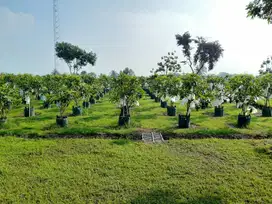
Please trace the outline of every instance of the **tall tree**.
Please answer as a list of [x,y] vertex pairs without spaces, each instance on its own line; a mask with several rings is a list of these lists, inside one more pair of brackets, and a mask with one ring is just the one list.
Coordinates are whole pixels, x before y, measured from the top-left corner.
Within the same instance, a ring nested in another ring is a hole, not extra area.
[[85,70],[80,73],[82,75],[86,75],[87,74],[87,70],[86,72]]
[[55,67],[51,73],[53,75],[60,75],[60,73]]
[[110,77],[117,78],[119,74],[118,73],[117,71],[113,70],[112,70],[109,75]]
[[131,69],[127,67],[121,72],[123,73],[130,76],[135,76],[135,72]]
[[89,64],[93,66],[94,66],[97,59],[97,57],[95,53],[93,52],[87,52],[79,47],[66,42],[64,42],[58,43],[60,42],[56,43],[56,54],[59,58],[64,60],[67,64],[69,68],[70,72],[70,74],[78,74],[78,73],[81,69]]
[[176,51],[172,52],[168,52],[168,55],[161,57],[161,59],[162,61],[157,64],[158,66],[159,67],[155,70],[152,70],[155,74],[160,73],[167,75],[170,73],[177,73],[181,71],[181,66],[179,62],[178,61],[178,56],[176,55]]
[[272,56],[270,57],[269,57],[265,60],[263,62],[261,66],[261,70],[260,68],[259,73],[262,75],[268,73],[272,73]]
[[267,20],[270,25],[272,22],[272,1],[270,0],[254,0],[248,4],[246,8],[246,9],[248,13],[248,17],[255,18],[257,17],[258,18],[262,19]]
[[[206,40],[206,39],[202,37],[198,37],[195,39],[192,38],[189,32],[185,32],[182,36],[178,34],[175,36],[177,41],[177,45],[182,47],[182,51],[185,58],[185,59],[186,60],[181,63],[187,64],[191,69],[192,73],[199,74],[204,74],[205,72],[213,70],[215,65],[223,55],[224,50],[219,42],[217,41],[210,42]],[[194,54],[191,53],[194,48],[196,50]]]

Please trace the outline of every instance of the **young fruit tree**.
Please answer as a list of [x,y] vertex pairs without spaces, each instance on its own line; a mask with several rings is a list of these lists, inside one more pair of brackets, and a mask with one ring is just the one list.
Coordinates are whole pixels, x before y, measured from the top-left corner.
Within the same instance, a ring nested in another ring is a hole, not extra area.
[[[204,74],[208,71],[210,71],[214,69],[215,65],[223,55],[224,50],[221,45],[218,41],[213,41],[211,42],[202,37],[198,37],[195,39],[192,38],[189,32],[186,32],[182,35],[178,34],[174,37],[176,37],[177,45],[182,47],[182,51],[185,58],[185,60],[181,63],[183,63],[189,66],[193,74]],[[196,50],[194,54],[192,54],[192,50]]]
[[179,95],[179,91],[181,88],[182,87],[181,78],[180,76],[168,75],[170,76],[167,76],[164,86],[164,88],[166,91],[166,97],[170,99],[170,103],[167,107],[167,115],[170,116],[176,116],[177,108],[176,110],[176,105],[175,105],[179,98],[178,95]]
[[20,90],[20,94],[22,98],[22,101],[25,105],[25,101],[26,97],[32,97],[34,93],[34,90],[32,86],[34,84],[33,81],[33,76],[30,74],[20,74],[16,76],[16,84],[17,86]]
[[54,75],[50,74],[52,75],[47,75],[43,77],[42,82],[42,89],[41,93],[43,97],[42,97],[44,102],[43,103],[43,107],[48,109],[49,108],[50,108],[53,103],[55,99],[54,92],[55,94],[58,90],[58,88],[61,84],[60,83],[62,80],[63,76],[61,75]]
[[55,48],[57,57],[58,57],[66,62],[69,68],[70,74],[78,74],[81,69],[89,64],[93,66],[95,65],[97,58],[96,54],[93,52],[88,52],[80,48],[79,47],[66,42],[57,42]]
[[82,115],[82,109],[80,105],[80,102],[83,98],[83,94],[82,92],[84,88],[84,84],[85,84],[79,75],[63,75],[63,77],[64,83],[70,92],[72,97],[73,103],[74,101],[74,105],[72,108],[72,114],[75,116]]
[[199,75],[195,74],[187,74],[182,76],[182,86],[180,90],[179,91],[180,98],[182,98],[181,103],[181,104],[186,106],[186,111],[185,115],[181,114],[179,116],[179,128],[188,128],[190,127],[190,123],[191,109],[194,108],[199,105],[199,100],[201,96],[201,92],[203,87],[202,84],[202,79]]
[[270,73],[266,73],[268,74],[262,75],[259,77],[258,78],[261,88],[261,93],[260,97],[264,102],[264,106],[262,108],[262,116],[265,117],[272,117],[272,111],[270,103],[270,101],[272,97],[272,74]]
[[141,86],[140,80],[135,76],[130,76],[121,72],[119,76],[117,78],[113,78],[112,81],[110,95],[110,100],[114,103],[115,103],[119,104],[121,108],[121,112],[119,116],[119,126],[128,125],[130,121],[130,116],[131,108],[135,106],[138,102],[139,98],[139,93],[143,93]]
[[217,117],[222,117],[224,114],[224,108],[222,104],[230,99],[227,97],[227,93],[226,84],[224,78],[217,76],[213,75],[209,75],[206,79],[208,84],[209,84],[209,88],[212,94],[212,99],[211,103],[214,108],[214,116]]
[[155,91],[156,89],[157,97],[155,98],[155,102],[161,102],[161,107],[163,108],[167,108],[167,101],[168,99],[167,88],[166,84],[169,79],[169,77],[164,75],[160,75],[162,76],[157,76],[154,80],[155,83],[152,85],[157,85],[154,88]]
[[241,112],[238,116],[238,126],[239,128],[246,127],[250,124],[251,119],[251,115],[252,113],[256,113],[258,111],[252,106],[256,101],[258,96],[259,97],[260,96],[261,88],[257,79],[252,75],[244,74],[246,75],[237,75],[233,77],[230,79],[230,83],[238,85],[238,89],[234,90],[235,98],[237,102],[237,108],[241,108]]
[[3,85],[1,82],[0,87],[0,123],[6,123],[7,119],[7,116],[11,108],[11,105],[19,105],[21,101],[20,102],[19,90],[16,88],[15,88],[8,83],[4,83]]
[[68,125],[68,117],[64,115],[66,110],[69,106],[73,99],[73,96],[72,91],[69,90],[67,86],[63,83],[63,84],[59,86],[58,91],[54,93],[54,98],[57,102],[57,107],[58,105],[60,115],[58,116],[57,114],[56,118],[56,122],[58,126],[64,127]]

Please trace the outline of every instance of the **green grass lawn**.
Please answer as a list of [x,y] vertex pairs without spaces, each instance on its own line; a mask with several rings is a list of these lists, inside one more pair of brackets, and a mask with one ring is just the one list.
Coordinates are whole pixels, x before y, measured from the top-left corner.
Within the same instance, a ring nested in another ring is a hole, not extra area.
[[272,203],[272,140],[231,140],[213,139],[191,140],[182,139],[178,140],[170,140],[164,144],[152,145],[125,140],[79,139],[30,139],[11,137],[1,137],[0,142],[0,203],[142,203],[193,203],[205,203],[209,204],[216,203]]
[[[58,135],[79,136],[95,136],[99,135],[101,136],[134,137],[139,138],[140,132],[153,130],[161,132],[167,137],[209,137],[211,136],[218,137],[242,135],[249,135],[252,137],[263,137],[261,138],[271,137],[272,133],[272,118],[265,118],[257,115],[253,115],[250,127],[246,129],[240,129],[235,127],[237,122],[237,116],[240,110],[235,107],[235,104],[225,104],[225,115],[222,119],[213,117],[213,108],[197,111],[193,110],[191,116],[192,128],[186,130],[177,128],[178,118],[166,116],[166,109],[161,108],[159,103],[156,103],[148,97],[143,98],[140,102],[140,107],[137,107],[132,110],[131,122],[131,126],[121,128],[117,126],[118,118],[120,110],[116,108],[116,105],[110,103],[107,96],[89,109],[84,111],[83,116],[69,117],[69,126],[66,128],[57,127],[55,119],[59,109],[55,106],[48,110],[42,108],[42,102],[35,101],[34,105],[36,109],[37,116],[30,118],[23,118],[23,112],[24,106],[22,105],[12,110],[8,119],[8,123],[0,128],[0,135],[39,136],[49,137]],[[185,108],[177,102],[177,113],[185,113]],[[71,106],[67,110],[67,115],[71,114]]]

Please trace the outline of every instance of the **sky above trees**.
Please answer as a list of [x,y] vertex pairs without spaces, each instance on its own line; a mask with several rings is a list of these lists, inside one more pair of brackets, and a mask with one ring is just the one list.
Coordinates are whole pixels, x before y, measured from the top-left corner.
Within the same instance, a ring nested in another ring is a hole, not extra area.
[[[175,35],[189,31],[195,36],[202,36],[212,41],[219,40],[225,51],[224,56],[216,66],[212,73],[226,72],[233,73],[248,73],[257,74],[263,60],[271,55],[272,33],[272,25],[268,25],[266,21],[258,19],[251,20],[247,18],[246,5],[251,1],[247,0],[167,0],[130,0],[124,1],[118,0],[114,1],[106,0],[95,1],[85,0],[59,0],[60,16],[60,40],[72,43],[90,51],[97,53],[97,62],[95,67],[87,67],[86,70],[98,73],[108,73],[113,69],[119,71],[127,67],[132,68],[137,75],[149,75],[152,68],[157,68],[157,64],[165,53],[176,50],[178,57],[182,60],[181,48],[176,45]],[[0,7],[0,71],[5,72],[43,74],[50,73],[53,69],[53,53],[54,49],[53,40],[52,1],[20,0],[0,0]],[[61,72],[70,71],[65,63],[60,62],[58,67]],[[189,72],[191,68],[183,67],[184,72]]]

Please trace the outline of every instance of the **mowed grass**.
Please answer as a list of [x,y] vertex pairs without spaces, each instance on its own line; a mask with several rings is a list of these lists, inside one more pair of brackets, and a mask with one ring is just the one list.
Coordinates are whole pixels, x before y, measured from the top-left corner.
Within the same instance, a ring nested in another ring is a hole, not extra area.
[[81,139],[29,139],[13,137],[1,137],[0,142],[0,203],[142,203],[165,203],[169,204],[176,203],[272,203],[272,140],[230,140],[214,139],[192,140],[171,140],[163,144],[147,144],[125,140]]
[[[56,116],[58,113],[58,109],[54,104],[52,109],[43,109],[41,101],[35,101],[34,105],[37,115],[30,118],[24,118],[23,115],[24,104],[12,110],[9,116],[8,123],[0,127],[0,135],[36,136],[45,136],[62,135],[77,136],[81,135],[86,136],[95,136],[99,135],[106,136],[128,137],[138,135],[142,132],[147,131],[158,131],[170,137],[173,136],[182,137],[188,135],[195,135],[204,137],[209,136],[219,137],[233,135],[249,135],[253,137],[263,137],[261,138],[271,137],[272,133],[272,118],[265,118],[260,116],[260,113],[252,116],[251,124],[248,128],[242,129],[236,128],[238,114],[241,110],[236,108],[235,104],[225,104],[224,107],[225,116],[221,118],[216,118],[212,116],[214,111],[211,107],[205,110],[193,110],[191,114],[191,119],[192,127],[189,129],[177,129],[178,117],[170,117],[166,115],[166,109],[160,108],[160,103],[156,103],[147,96],[140,100],[140,106],[132,109],[131,124],[129,127],[118,127],[118,118],[120,111],[115,104],[110,103],[107,96],[96,103],[91,108],[84,110],[83,116],[69,117],[69,126],[66,128],[61,128],[56,125]],[[177,114],[181,113],[185,114],[185,107],[178,102],[177,104]],[[67,110],[67,115],[72,114],[72,104]]]

